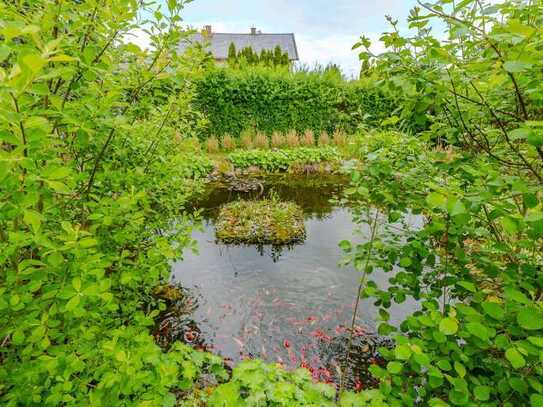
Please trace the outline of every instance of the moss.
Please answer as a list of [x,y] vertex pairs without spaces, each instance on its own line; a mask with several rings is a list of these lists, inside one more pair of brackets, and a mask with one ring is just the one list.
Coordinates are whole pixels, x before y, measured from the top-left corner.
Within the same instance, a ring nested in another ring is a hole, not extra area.
[[216,226],[216,236],[218,240],[227,243],[270,244],[278,245],[294,243],[305,239],[305,228],[302,208],[291,202],[281,202],[274,199],[266,199],[257,201],[238,201],[227,204],[221,208]]

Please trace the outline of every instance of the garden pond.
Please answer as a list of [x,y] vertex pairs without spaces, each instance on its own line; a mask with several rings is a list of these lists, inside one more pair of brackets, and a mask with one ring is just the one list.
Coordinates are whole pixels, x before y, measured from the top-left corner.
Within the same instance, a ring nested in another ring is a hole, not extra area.
[[[343,365],[354,306],[361,274],[351,266],[339,266],[343,255],[338,243],[343,240],[362,242],[369,237],[369,227],[353,223],[353,214],[349,206],[339,203],[348,181],[338,176],[321,176],[315,177],[289,178],[285,176],[253,181],[259,188],[242,188],[243,192],[227,183],[212,184],[193,207],[201,214],[202,223],[192,235],[198,244],[198,252],[185,252],[183,260],[173,265],[172,283],[182,286],[185,294],[183,313],[169,313],[161,322],[168,325],[168,334],[220,355],[232,364],[247,358],[257,357],[269,362],[278,362],[288,368],[307,367],[316,379],[328,382],[337,382],[339,367]],[[305,241],[289,246],[257,245],[225,245],[216,241],[215,226],[220,207],[238,199],[260,199],[271,195],[276,199],[297,203],[303,210],[306,232]],[[353,371],[350,375],[349,386],[355,388],[366,387],[372,383],[366,368],[371,364],[379,362],[377,347],[391,342],[375,334],[377,310],[370,301],[362,301],[356,322]],[[397,324],[417,307],[415,303],[407,301],[391,308],[391,324]],[[391,274],[375,272],[372,277],[379,285],[386,286]],[[402,227],[419,227],[421,222],[420,216],[402,221]]]

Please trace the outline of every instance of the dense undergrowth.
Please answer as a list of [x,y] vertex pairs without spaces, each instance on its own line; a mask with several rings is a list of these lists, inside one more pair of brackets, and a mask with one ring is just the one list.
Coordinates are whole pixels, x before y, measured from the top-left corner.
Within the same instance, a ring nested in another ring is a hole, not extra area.
[[[167,12],[148,13],[153,50],[145,53],[125,40],[137,25],[141,4],[134,0],[91,0],[83,2],[33,1],[0,2],[0,401],[6,405],[209,405],[213,406],[294,405],[374,405],[475,405],[492,406],[543,405],[542,213],[543,151],[543,50],[543,5],[541,1],[508,1],[488,7],[479,1],[466,0],[455,5],[445,0],[414,10],[409,19],[414,37],[403,37],[396,28],[382,38],[391,51],[377,57],[363,51],[362,58],[367,62],[364,80],[398,102],[399,110],[385,123],[427,130],[414,136],[395,132],[362,131],[356,139],[356,152],[363,165],[352,174],[352,187],[346,192],[360,222],[367,222],[375,233],[369,242],[359,245],[341,242],[347,257],[362,274],[361,295],[375,298],[382,321],[379,333],[396,337],[396,348],[382,351],[389,364],[372,368],[380,388],[355,394],[313,382],[305,371],[290,372],[255,361],[243,362],[229,376],[220,358],[175,343],[166,353],[157,346],[149,330],[161,307],[152,290],[169,279],[169,261],[180,257],[183,249],[192,247],[190,221],[183,209],[211,169],[210,161],[185,148],[184,138],[206,128],[206,119],[193,109],[193,90],[185,81],[194,72],[206,73],[210,63],[197,51],[181,59],[174,51],[182,33],[179,29],[182,2],[169,1]],[[428,221],[401,241],[382,226],[371,207],[376,207],[393,222],[410,213],[422,213]],[[398,328],[388,324],[388,307],[412,297],[422,306]],[[439,19],[450,35],[439,43],[428,29],[430,19]],[[379,287],[370,280],[373,271],[392,272],[389,288]],[[177,91],[156,96],[145,91],[158,81]],[[319,129],[331,130],[325,118],[309,116]],[[228,119],[242,130],[237,112]],[[215,379],[204,389],[202,373]],[[374,114],[388,116],[387,108]],[[285,131],[297,127],[285,122]],[[304,122],[301,131],[313,127]]]

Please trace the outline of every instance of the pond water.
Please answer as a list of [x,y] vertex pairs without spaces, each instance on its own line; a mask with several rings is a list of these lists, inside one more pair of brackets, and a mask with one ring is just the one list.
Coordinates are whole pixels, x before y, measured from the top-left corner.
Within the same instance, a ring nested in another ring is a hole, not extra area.
[[[174,265],[172,280],[186,288],[194,299],[194,311],[191,316],[192,329],[191,340],[198,335],[198,341],[234,363],[246,358],[257,357],[270,362],[278,362],[290,368],[303,366],[310,368],[316,378],[327,381],[337,376],[338,364],[345,351],[346,328],[350,325],[359,282],[361,275],[350,266],[342,267],[338,265],[343,255],[337,243],[345,239],[361,242],[368,238],[368,228],[353,223],[351,210],[336,203],[346,183],[343,179],[330,177],[317,179],[307,178],[300,181],[279,179],[265,182],[262,190],[248,194],[230,192],[225,186],[212,189],[195,206],[202,210],[202,226],[192,235],[198,243],[199,253],[185,253],[184,259]],[[303,243],[289,247],[256,246],[250,245],[240,246],[224,245],[216,242],[214,225],[220,206],[235,199],[258,199],[271,193],[283,200],[294,201],[304,209],[307,237]],[[357,337],[374,339],[376,308],[368,301],[362,301],[357,322]],[[407,302],[392,309],[390,323],[397,324],[414,309],[415,304]],[[375,272],[373,279],[381,285],[386,285],[390,275]],[[365,341],[363,346],[368,348],[372,344]]]

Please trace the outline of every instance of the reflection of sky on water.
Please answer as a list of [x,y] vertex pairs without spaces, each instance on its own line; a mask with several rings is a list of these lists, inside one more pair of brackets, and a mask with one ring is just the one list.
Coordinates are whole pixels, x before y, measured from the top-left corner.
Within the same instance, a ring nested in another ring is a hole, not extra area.
[[[306,220],[307,238],[304,244],[283,250],[280,256],[273,256],[271,247],[265,246],[262,253],[253,246],[228,246],[216,244],[212,219],[204,223],[203,231],[195,232],[194,237],[198,242],[200,255],[187,253],[183,261],[174,265],[173,280],[194,291],[202,298],[194,317],[208,344],[221,354],[236,361],[248,356],[256,356],[271,361],[282,361],[291,366],[299,366],[301,359],[318,359],[316,348],[323,335],[331,337],[342,333],[342,327],[350,323],[354,301],[356,297],[360,274],[350,267],[339,268],[338,263],[343,255],[337,244],[344,239],[359,241],[367,239],[367,229],[358,230],[352,221],[352,215],[348,209],[330,207],[329,215],[309,216]],[[375,329],[375,319],[377,312],[370,301],[363,301],[360,307],[358,325],[370,331]],[[413,304],[407,302],[392,309],[391,316],[392,323],[399,323],[413,308]],[[389,276],[384,273],[375,273],[372,277],[380,285],[386,285]]]

